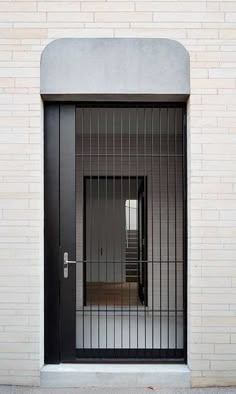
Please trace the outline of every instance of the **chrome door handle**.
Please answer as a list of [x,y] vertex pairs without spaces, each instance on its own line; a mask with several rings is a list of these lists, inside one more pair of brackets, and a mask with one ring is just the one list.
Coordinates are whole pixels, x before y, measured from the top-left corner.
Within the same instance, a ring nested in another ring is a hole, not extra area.
[[68,265],[71,264],[76,264],[76,261],[69,261],[68,258],[68,252],[65,252],[64,255],[64,278],[68,278]]

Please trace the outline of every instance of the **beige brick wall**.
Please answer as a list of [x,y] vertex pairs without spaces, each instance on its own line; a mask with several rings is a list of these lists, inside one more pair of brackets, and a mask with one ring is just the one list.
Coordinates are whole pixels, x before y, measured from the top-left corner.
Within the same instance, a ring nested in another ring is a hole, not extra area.
[[236,194],[236,70],[236,3],[232,1],[184,1],[178,0],[166,1],[98,1],[25,1],[9,0],[0,2],[0,220],[0,383],[39,384],[39,371],[42,360],[42,268],[43,198],[41,104],[39,89],[40,53],[49,42],[59,37],[164,37],[178,40],[188,49],[191,59],[191,96],[188,107],[189,209],[189,358],[193,385],[236,384]]

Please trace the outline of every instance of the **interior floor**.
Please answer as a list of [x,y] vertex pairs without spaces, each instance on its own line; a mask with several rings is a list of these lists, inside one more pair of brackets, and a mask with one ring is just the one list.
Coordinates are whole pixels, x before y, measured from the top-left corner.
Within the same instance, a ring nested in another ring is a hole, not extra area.
[[124,306],[141,305],[141,303],[138,294],[138,283],[122,282],[118,282],[114,283],[110,282],[109,283],[103,282],[86,282],[86,305],[103,305]]

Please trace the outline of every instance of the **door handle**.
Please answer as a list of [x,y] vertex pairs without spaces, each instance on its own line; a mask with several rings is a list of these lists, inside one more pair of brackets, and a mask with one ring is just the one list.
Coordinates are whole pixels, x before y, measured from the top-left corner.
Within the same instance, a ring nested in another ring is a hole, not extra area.
[[64,255],[64,278],[68,278],[68,265],[71,264],[76,264],[76,261],[69,261],[68,258],[68,252],[65,252]]

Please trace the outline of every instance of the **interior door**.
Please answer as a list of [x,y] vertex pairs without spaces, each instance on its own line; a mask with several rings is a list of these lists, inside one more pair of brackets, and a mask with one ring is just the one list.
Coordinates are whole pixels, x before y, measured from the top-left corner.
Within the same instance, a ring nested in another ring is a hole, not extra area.
[[[86,188],[86,198],[84,211],[86,212],[85,218],[86,224],[86,243],[85,247],[86,263],[86,282],[122,282],[124,275],[123,265],[125,250],[125,225],[124,208],[119,193],[121,180],[115,178],[93,177],[87,177],[85,182]],[[116,193],[113,192],[115,183]]]

